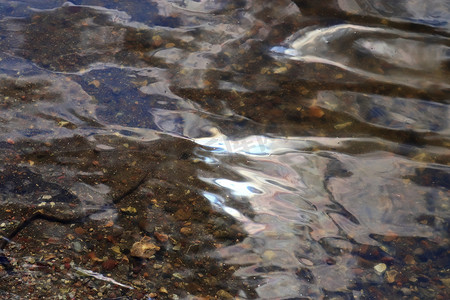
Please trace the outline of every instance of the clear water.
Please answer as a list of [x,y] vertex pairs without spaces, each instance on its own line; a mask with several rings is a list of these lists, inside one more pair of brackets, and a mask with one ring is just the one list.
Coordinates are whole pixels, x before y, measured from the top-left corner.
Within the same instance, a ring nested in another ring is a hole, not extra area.
[[[119,298],[236,297],[243,299],[448,299],[450,279],[448,254],[449,194],[450,5],[446,0],[420,1],[347,0],[337,1],[183,0],[73,1],[0,1],[0,183],[1,229],[3,237],[0,297],[19,297]],[[135,246],[144,239],[159,247],[154,256],[135,255]],[[49,289],[39,288],[48,280],[54,284]]]

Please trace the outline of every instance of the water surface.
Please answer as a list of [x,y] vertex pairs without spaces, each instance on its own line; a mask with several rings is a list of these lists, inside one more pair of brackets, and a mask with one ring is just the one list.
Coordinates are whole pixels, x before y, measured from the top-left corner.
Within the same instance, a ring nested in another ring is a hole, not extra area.
[[0,295],[6,299],[34,297],[112,299],[188,299],[194,297],[256,299],[442,299],[449,298],[449,193],[450,5],[445,1],[367,1],[363,0],[317,1],[204,0],[102,1],[45,1],[0,1],[0,207],[1,244]]

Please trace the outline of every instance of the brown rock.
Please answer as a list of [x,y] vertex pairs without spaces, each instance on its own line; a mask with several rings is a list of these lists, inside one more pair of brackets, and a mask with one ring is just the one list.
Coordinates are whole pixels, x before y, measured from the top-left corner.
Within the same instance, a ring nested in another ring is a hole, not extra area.
[[320,118],[325,114],[321,108],[316,106],[311,106],[309,109],[309,116],[312,117],[316,118]]
[[74,229],[75,233],[76,233],[80,235],[81,235],[85,234],[86,230],[81,227],[78,227]]
[[180,233],[184,235],[191,235],[192,233],[192,229],[188,227],[183,227],[180,229]]
[[412,265],[416,263],[414,258],[413,256],[408,254],[408,256],[407,254],[404,260],[407,264]]
[[157,240],[161,242],[165,242],[168,241],[168,235],[161,233],[155,232],[154,235]]
[[118,263],[116,260],[112,259],[107,259],[109,260],[104,261],[102,264],[103,269],[108,271],[114,269]]
[[234,299],[234,298],[231,294],[226,291],[222,289],[220,290],[219,290],[216,294],[219,299]]
[[392,283],[394,282],[396,277],[398,273],[396,270],[390,270],[385,273],[385,277],[388,283]]
[[146,236],[140,241],[135,243],[134,243],[131,249],[131,255],[135,257],[148,258],[152,258],[152,256],[161,248],[150,242],[152,241],[150,237]]
[[193,212],[189,209],[180,209],[176,211],[174,217],[178,220],[183,220],[183,221],[187,220],[191,217],[192,213]]

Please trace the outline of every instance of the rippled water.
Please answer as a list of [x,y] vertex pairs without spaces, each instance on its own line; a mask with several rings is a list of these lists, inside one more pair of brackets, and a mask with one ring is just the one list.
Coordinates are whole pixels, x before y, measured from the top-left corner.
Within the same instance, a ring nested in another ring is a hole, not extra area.
[[0,296],[4,298],[60,297],[101,299],[138,298],[185,299],[193,296],[250,299],[449,299],[449,195],[450,3],[443,0],[422,1],[352,0],[325,1],[199,0],[154,0],[4,1],[0,2],[0,229],[4,239],[1,243]]

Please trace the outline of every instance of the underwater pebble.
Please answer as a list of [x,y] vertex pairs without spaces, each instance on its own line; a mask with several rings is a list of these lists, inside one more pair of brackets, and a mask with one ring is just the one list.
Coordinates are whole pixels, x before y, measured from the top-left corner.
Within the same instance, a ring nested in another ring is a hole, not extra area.
[[192,229],[188,227],[183,227],[180,229],[180,233],[184,235],[191,235],[192,233]]
[[117,266],[118,262],[116,260],[112,259],[107,259],[109,260],[104,261],[102,264],[103,269],[108,271],[113,269]]
[[301,258],[300,261],[304,264],[308,266],[313,266],[313,262],[307,259],[303,258]]
[[72,243],[72,248],[73,246],[74,251],[79,252],[81,252],[82,248],[81,243],[80,243],[77,241]]
[[234,298],[231,294],[226,291],[222,289],[223,290],[219,290],[216,294],[219,299],[232,299]]
[[388,283],[392,283],[394,282],[396,277],[398,273],[396,270],[390,270],[388,271],[387,271],[385,275],[386,277],[386,279]]
[[154,235],[157,240],[161,242],[165,242],[168,241],[168,235],[156,232],[154,232]]
[[24,260],[27,262],[31,264],[34,264],[35,262],[35,258],[33,257],[28,257]]
[[441,280],[446,287],[449,288],[450,288],[450,278],[442,278]]
[[384,272],[386,269],[386,264],[382,263],[375,265],[374,268],[376,272],[380,274]]
[[152,243],[150,237],[145,236],[141,241],[134,243],[132,247],[130,252],[132,256],[144,258],[152,258],[156,251],[160,250],[160,247],[159,247]]
[[407,288],[401,288],[402,293],[405,295],[410,295],[411,293],[411,289]]
[[416,263],[414,257],[411,255],[406,255],[405,259],[404,260],[407,264],[412,265]]

